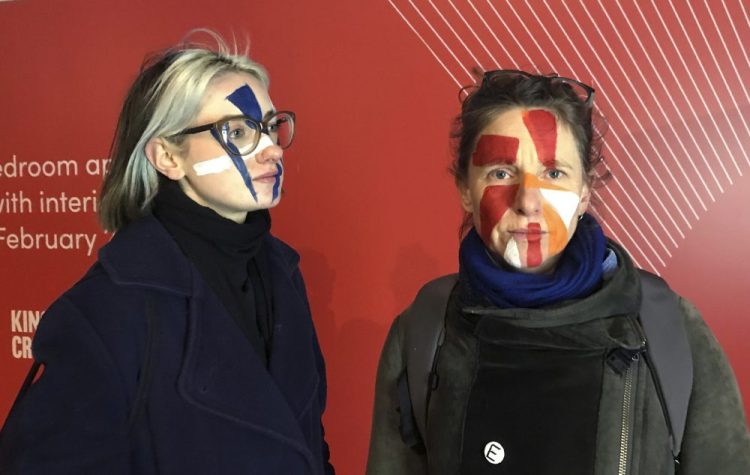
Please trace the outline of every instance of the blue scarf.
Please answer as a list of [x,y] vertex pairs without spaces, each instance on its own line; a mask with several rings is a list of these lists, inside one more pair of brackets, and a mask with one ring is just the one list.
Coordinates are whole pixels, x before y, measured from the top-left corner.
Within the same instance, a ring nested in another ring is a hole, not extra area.
[[471,230],[462,241],[459,252],[459,274],[462,285],[462,299],[464,304],[472,306],[476,305],[493,306],[504,308],[536,308],[571,299],[582,298],[592,293],[601,282],[603,273],[602,266],[606,250],[606,239],[600,226],[594,218],[585,214],[552,273],[542,274],[527,274],[498,265],[492,258],[475,229]]

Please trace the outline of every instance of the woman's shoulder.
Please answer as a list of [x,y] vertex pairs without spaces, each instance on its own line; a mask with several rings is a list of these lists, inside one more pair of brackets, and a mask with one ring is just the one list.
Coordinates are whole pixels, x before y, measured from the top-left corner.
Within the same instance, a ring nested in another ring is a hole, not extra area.
[[290,245],[281,239],[269,233],[266,238],[266,243],[271,254],[272,255],[278,257],[284,266],[291,270],[295,269],[298,265],[300,260],[300,254]]

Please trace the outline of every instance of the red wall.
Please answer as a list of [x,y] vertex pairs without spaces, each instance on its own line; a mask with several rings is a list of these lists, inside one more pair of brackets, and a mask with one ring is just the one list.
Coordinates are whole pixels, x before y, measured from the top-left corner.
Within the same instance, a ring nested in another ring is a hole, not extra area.
[[[468,82],[470,66],[538,69],[580,78],[597,88],[596,102],[609,123],[606,153],[614,178],[599,194],[598,211],[609,234],[624,244],[642,267],[658,272],[699,307],[730,357],[747,404],[750,400],[750,352],[743,343],[750,334],[750,321],[743,316],[750,304],[748,259],[750,183],[750,97],[741,79],[750,76],[750,62],[743,44],[750,43],[750,21],[741,0],[679,3],[674,7],[633,0],[579,4],[557,0],[546,2],[496,2],[383,0],[364,2],[333,0],[313,2],[160,1],[94,2],[83,0],[19,0],[0,3],[0,199],[8,198],[0,216],[0,382],[0,420],[4,418],[30,361],[22,351],[34,328],[33,317],[82,274],[94,258],[85,250],[11,249],[8,244],[18,232],[95,235],[94,248],[107,241],[91,212],[42,213],[38,197],[93,196],[102,177],[85,167],[106,157],[121,100],[145,53],[174,44],[189,28],[210,27],[226,37],[251,38],[253,55],[271,70],[274,103],[298,112],[299,134],[287,157],[287,179],[282,204],[273,212],[275,233],[300,250],[315,318],[328,366],[330,390],[326,425],[335,463],[341,473],[362,473],[367,449],[374,377],[379,350],[391,320],[427,278],[456,270],[457,232],[461,212],[447,168],[450,161],[448,133],[458,107],[457,86]],[[10,177],[15,162],[76,162],[78,175]],[[21,192],[32,201],[32,211],[7,208]]]

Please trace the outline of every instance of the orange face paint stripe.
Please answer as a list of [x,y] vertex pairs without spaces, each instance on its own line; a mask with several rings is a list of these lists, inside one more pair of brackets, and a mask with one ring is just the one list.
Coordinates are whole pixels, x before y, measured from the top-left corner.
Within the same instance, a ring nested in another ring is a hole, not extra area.
[[554,190],[565,191],[571,191],[571,190],[556,185],[551,183],[545,182],[541,180],[532,174],[524,173],[522,179],[522,183],[525,188],[534,188]]
[[563,250],[568,240],[568,234],[567,225],[562,220],[558,213],[549,205],[545,203],[542,206],[542,211],[543,217],[547,225],[548,247],[548,255],[551,256],[555,255]]

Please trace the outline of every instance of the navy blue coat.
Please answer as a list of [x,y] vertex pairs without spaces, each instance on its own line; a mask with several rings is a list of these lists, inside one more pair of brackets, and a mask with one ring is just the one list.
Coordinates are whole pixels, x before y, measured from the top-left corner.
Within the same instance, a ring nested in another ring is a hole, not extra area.
[[219,300],[159,222],[150,215],[123,228],[99,253],[99,260],[81,280],[54,303],[42,318],[33,345],[34,359],[44,365],[44,372],[12,409],[0,439],[0,473],[5,474],[243,474],[332,474],[321,422],[326,396],[325,369],[312,322],[296,252],[276,238],[268,236],[269,261],[273,281],[274,329],[268,370]]

